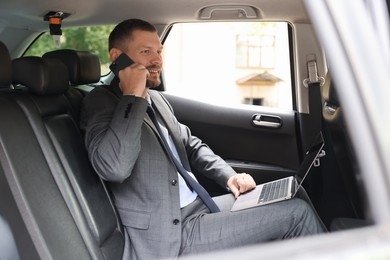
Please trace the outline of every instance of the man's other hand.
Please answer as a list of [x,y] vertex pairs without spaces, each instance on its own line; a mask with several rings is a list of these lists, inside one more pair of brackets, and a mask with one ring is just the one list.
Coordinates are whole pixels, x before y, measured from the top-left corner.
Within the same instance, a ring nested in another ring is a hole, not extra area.
[[255,188],[256,184],[254,180],[251,175],[245,173],[241,173],[236,175],[229,178],[227,184],[227,185],[233,194],[236,198],[242,194]]

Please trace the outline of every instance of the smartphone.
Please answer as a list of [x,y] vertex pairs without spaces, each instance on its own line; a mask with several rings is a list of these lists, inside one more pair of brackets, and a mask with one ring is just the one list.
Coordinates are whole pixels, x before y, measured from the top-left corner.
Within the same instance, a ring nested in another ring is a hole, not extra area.
[[119,71],[133,64],[135,62],[129,58],[127,54],[123,53],[118,56],[118,57],[109,67],[112,72],[118,77],[119,77]]
[[[125,68],[134,64],[134,61],[130,59],[128,55],[124,53],[123,53],[118,56],[118,57],[109,67],[112,72],[118,77],[119,77],[119,71]],[[147,80],[146,83],[146,87],[149,88],[153,87],[153,83],[151,81]]]

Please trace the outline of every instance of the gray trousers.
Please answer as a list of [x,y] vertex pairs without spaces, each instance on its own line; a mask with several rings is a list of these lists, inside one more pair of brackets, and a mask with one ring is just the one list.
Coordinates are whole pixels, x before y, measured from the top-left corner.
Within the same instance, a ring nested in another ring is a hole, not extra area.
[[208,209],[199,198],[189,205],[182,209],[182,242],[180,255],[201,253],[235,247],[270,241],[290,238],[321,233],[325,231],[324,225],[318,217],[306,195],[303,189],[300,193],[299,198],[295,198],[281,202],[234,212],[229,211],[236,198],[231,194],[225,195],[213,198],[221,210],[220,213],[210,214]]

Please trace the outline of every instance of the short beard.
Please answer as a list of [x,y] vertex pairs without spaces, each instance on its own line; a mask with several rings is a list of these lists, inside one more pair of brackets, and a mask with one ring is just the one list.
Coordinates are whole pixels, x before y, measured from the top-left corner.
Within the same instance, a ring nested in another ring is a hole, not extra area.
[[159,79],[158,82],[150,81],[152,80],[147,80],[146,82],[146,86],[149,88],[155,88],[159,86],[160,86],[161,82]]

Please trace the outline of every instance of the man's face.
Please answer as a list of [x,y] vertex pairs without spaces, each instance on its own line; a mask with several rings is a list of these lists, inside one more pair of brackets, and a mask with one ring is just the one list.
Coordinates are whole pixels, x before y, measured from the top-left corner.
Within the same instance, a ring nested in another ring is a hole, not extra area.
[[162,67],[163,62],[161,57],[163,47],[158,36],[157,32],[151,32],[139,30],[135,30],[132,34],[132,38],[129,42],[126,54],[135,62],[140,64],[146,67],[150,74],[148,78],[148,85],[152,85],[149,87],[156,87],[161,84],[160,75]]

